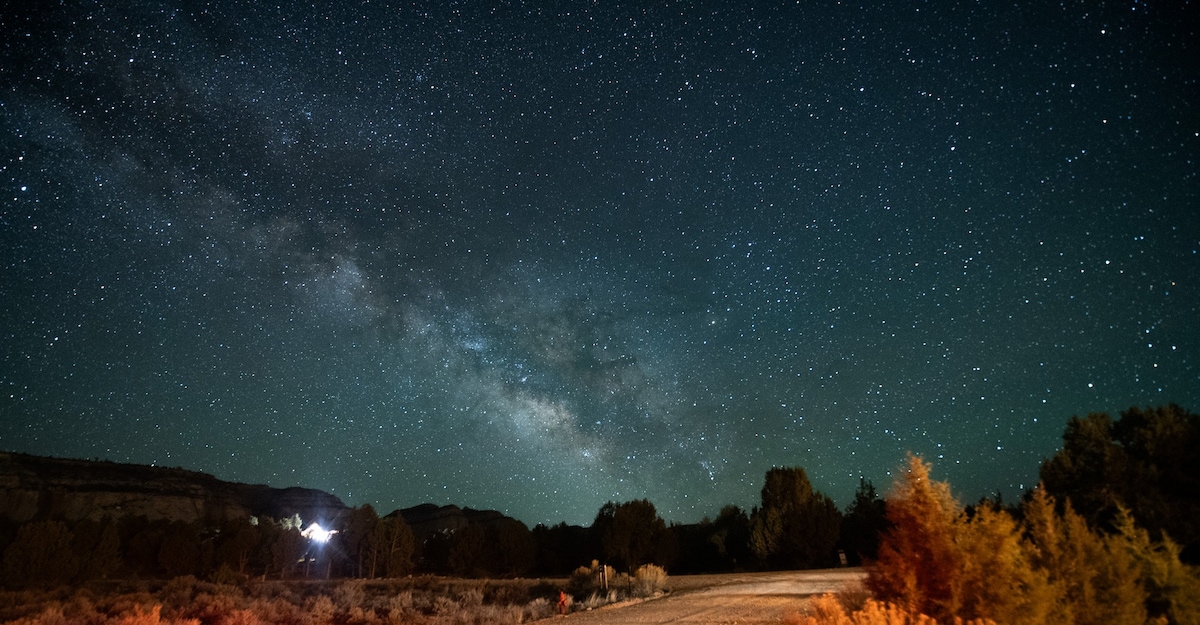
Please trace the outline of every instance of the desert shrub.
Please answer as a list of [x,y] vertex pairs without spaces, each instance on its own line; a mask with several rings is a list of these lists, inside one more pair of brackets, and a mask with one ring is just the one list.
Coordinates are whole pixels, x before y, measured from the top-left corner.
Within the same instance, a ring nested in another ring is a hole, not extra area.
[[[525,607],[525,620],[532,621],[548,618],[554,615],[556,608],[550,601],[543,597],[539,597],[529,602]],[[567,597],[569,612],[571,599]]]
[[253,610],[247,609],[235,609],[221,617],[217,622],[220,625],[268,625],[271,621],[262,621],[259,617]]
[[217,592],[215,593],[201,592],[192,601],[183,608],[185,616],[199,619],[206,623],[217,622],[225,616],[243,607],[241,598],[230,593]]
[[595,585],[595,581],[593,572],[590,568],[581,566],[575,569],[569,577],[567,584],[567,592],[577,596],[590,592]]
[[382,622],[374,610],[364,609],[363,607],[355,606],[348,611],[347,618],[347,622],[351,625],[376,625]]
[[[617,575],[609,577],[609,586],[608,591],[617,593],[628,597],[634,593],[634,578],[625,573],[618,573]],[[603,588],[597,587],[596,591],[604,591]]]
[[246,583],[250,578],[246,575],[238,572],[232,568],[227,564],[222,563],[209,577],[213,583],[225,585],[241,585]]
[[647,564],[638,568],[634,577],[634,592],[636,596],[644,597],[648,597],[664,590],[668,576],[666,572],[663,568],[653,564]]
[[250,601],[248,608],[262,623],[296,623],[302,620],[301,609],[299,605],[280,598],[273,598],[259,597]]
[[451,597],[439,594],[433,597],[432,602],[432,612],[436,615],[442,617],[452,617],[458,615],[461,611],[461,607],[458,601]]
[[101,610],[113,615],[130,614],[142,611],[145,606],[152,606],[159,603],[154,596],[147,592],[134,592],[132,593],[121,594],[112,598]]
[[78,622],[67,618],[64,614],[63,606],[55,605],[44,607],[40,612],[35,615],[21,618],[15,620],[7,621],[8,625],[73,625]]
[[508,624],[515,625],[521,623],[524,614],[523,609],[519,606],[481,605],[470,609],[464,609],[463,613],[459,618],[459,622],[483,625],[504,625]]
[[[835,595],[828,594],[813,598],[807,613],[792,613],[784,615],[783,625],[937,625],[937,620],[923,614],[912,614],[897,604],[867,600],[861,609],[853,610],[848,613],[840,600]],[[996,625],[993,621],[982,619],[971,620],[964,622],[960,619],[954,619],[952,623],[966,625]]]
[[592,593],[581,601],[575,602],[575,604],[586,610],[593,610],[604,606],[610,603],[608,594]]
[[113,625],[199,625],[199,621],[195,619],[161,619],[161,605],[156,604],[147,611],[140,605],[135,606],[132,611],[120,615],[109,621]]
[[64,606],[64,614],[69,618],[70,622],[75,624],[98,623],[103,620],[103,616],[97,609],[92,593],[85,589],[81,589],[72,594]]
[[353,579],[342,581],[333,588],[332,600],[336,607],[343,611],[347,611],[354,607],[359,607],[363,605],[365,600],[364,584],[362,580]]
[[841,589],[835,596],[843,607],[848,612],[853,612],[860,611],[872,597],[864,584],[859,581],[855,581],[848,584]]
[[483,605],[484,594],[482,590],[477,588],[472,588],[461,592],[458,597],[459,604],[466,609],[473,609]]
[[385,603],[384,609],[388,623],[398,625],[411,619],[416,613],[415,605],[412,591],[405,591],[389,597]]
[[189,604],[193,599],[197,590],[196,586],[198,581],[196,577],[191,575],[186,575],[173,578],[165,584],[159,594],[164,604],[172,606],[183,606]]
[[332,599],[325,595],[320,595],[306,602],[305,609],[308,625],[326,625],[333,622],[336,611]]

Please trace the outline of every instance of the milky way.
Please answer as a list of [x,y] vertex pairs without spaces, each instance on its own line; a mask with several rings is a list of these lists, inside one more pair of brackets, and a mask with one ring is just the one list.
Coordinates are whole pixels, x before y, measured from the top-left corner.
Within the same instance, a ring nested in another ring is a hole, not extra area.
[[1070,415],[1171,403],[1199,406],[1200,130],[1197,39],[1186,3],[901,3],[892,7],[838,3],[663,3],[653,8],[607,2],[368,4],[282,8],[219,0],[203,7],[164,3],[69,3],[0,16],[0,449],[182,467],[237,481],[315,487],[384,511],[426,502],[498,509],[529,523],[589,523],[604,502],[648,497],[668,520],[693,522],[727,504],[753,505],[770,466],[804,466],[817,487],[845,506],[863,476],[884,490],[908,450],[924,455],[964,501],[999,492],[1011,499],[1035,482],[1040,461],[1054,452]]

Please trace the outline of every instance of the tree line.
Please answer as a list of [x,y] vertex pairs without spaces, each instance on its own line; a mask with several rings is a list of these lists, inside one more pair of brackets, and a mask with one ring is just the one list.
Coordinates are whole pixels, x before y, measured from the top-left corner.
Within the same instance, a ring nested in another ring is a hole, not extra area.
[[[221,582],[254,578],[376,578],[428,573],[476,577],[565,576],[587,562],[600,561],[629,573],[644,564],[655,564],[677,574],[690,573],[824,567],[884,560],[879,540],[896,526],[895,492],[885,499],[863,478],[852,502],[841,511],[830,498],[814,488],[803,467],[781,467],[766,471],[759,504],[747,510],[731,505],[697,524],[667,524],[648,499],[603,504],[590,527],[560,525],[529,527],[512,518],[469,523],[459,530],[437,532],[419,541],[399,512],[381,517],[368,505],[347,510],[325,543],[304,537],[299,518],[238,520],[212,526],[131,518],[71,523],[50,519],[0,527],[4,583],[10,587],[55,585],[104,578],[169,578],[188,574]],[[1183,562],[1195,563],[1200,513],[1199,418],[1174,405],[1150,409],[1129,409],[1116,420],[1099,413],[1069,420],[1062,449],[1041,466],[1042,494],[1025,493],[1026,506],[1035,496],[1051,497],[1061,506],[1069,502],[1087,527],[1103,534],[1115,533],[1122,519],[1131,518],[1155,541],[1174,540]],[[983,501],[971,508],[985,511],[1003,504]],[[1006,509],[1008,514],[1020,515],[1021,505]]]

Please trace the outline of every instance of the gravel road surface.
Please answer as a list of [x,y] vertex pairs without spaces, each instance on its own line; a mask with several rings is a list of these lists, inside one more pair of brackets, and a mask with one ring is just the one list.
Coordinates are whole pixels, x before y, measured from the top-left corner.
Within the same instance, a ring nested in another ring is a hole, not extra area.
[[704,624],[741,625],[778,624],[785,613],[799,610],[811,596],[860,587],[865,574],[861,569],[830,569],[828,570],[672,577],[667,581],[671,592],[660,598],[555,617],[565,625],[586,625]]

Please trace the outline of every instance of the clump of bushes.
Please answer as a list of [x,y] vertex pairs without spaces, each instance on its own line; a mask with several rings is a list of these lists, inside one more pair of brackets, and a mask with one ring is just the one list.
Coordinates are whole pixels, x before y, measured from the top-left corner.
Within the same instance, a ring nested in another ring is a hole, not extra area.
[[[899,605],[867,599],[861,608],[848,610],[836,596],[827,594],[813,599],[808,613],[792,613],[784,616],[783,625],[938,625],[937,620],[923,614],[914,614]],[[978,619],[966,621],[957,618],[954,622],[957,625],[996,625],[992,620]]]
[[[1157,542],[1122,508],[1108,534],[1094,529],[1066,502],[1058,502],[1039,486],[1021,507],[1017,516],[986,501],[970,510],[963,510],[951,496],[948,484],[929,479],[929,465],[912,456],[887,503],[887,516],[892,525],[881,541],[878,561],[868,568],[867,585],[875,598],[909,614],[948,623],[960,619],[993,620],[1011,625],[1051,623],[1123,625],[1200,622],[1200,573],[1180,561],[1180,548],[1165,535]],[[840,623],[838,614],[819,610],[811,623]]]
[[582,566],[577,568],[568,579],[567,592],[571,594],[572,606],[578,609],[592,609],[632,598],[647,598],[661,593],[666,589],[667,573],[662,567],[652,564],[643,565],[636,570],[633,576],[623,573],[616,573],[613,567],[601,564],[594,559],[590,566]]
[[572,572],[567,583],[567,592],[576,597],[584,597],[601,592],[607,594],[608,589],[612,587],[617,578],[614,567],[602,565],[597,560],[593,560],[590,566],[580,566]]
[[635,571],[634,580],[634,595],[640,597],[649,597],[660,593],[665,590],[667,578],[667,573],[662,567],[652,564],[647,564],[640,567]]

